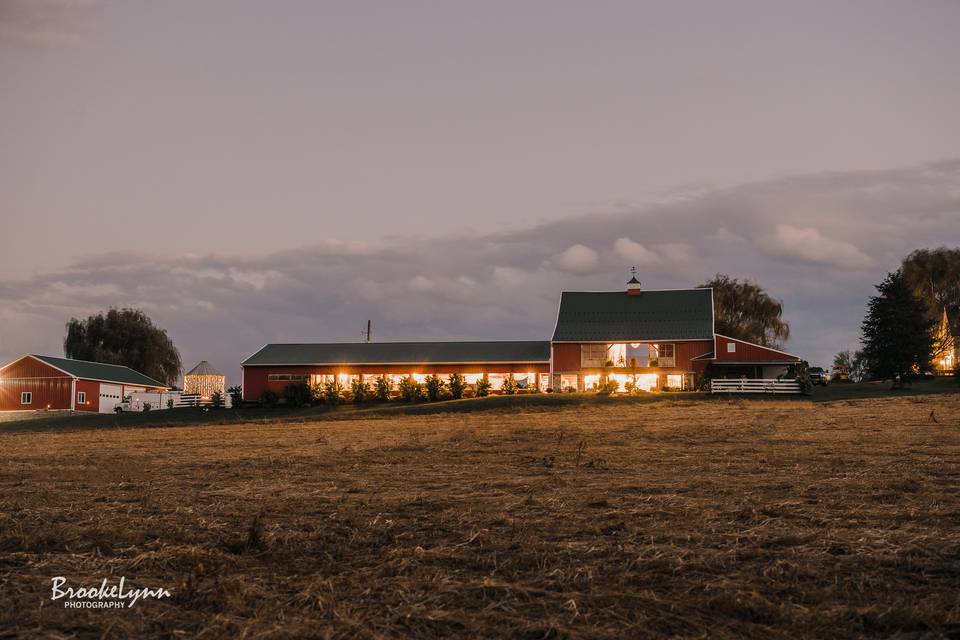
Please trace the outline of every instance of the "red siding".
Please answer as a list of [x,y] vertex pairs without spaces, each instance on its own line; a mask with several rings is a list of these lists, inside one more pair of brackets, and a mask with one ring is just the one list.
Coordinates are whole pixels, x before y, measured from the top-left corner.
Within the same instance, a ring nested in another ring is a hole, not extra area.
[[[717,335],[716,340],[717,344],[716,357],[716,363],[732,363],[797,362],[801,360],[799,357],[744,341]],[[727,344],[736,344],[734,353],[729,352]]]
[[705,362],[700,366],[700,362],[690,362],[697,357],[712,352],[714,348],[713,341],[692,341],[690,342],[681,342],[675,343],[675,362],[676,368],[686,371],[694,371],[700,374],[706,366]]
[[100,382],[85,380],[78,380],[76,386],[76,392],[86,392],[85,404],[81,405],[77,400],[75,407],[77,411],[89,411],[95,413],[99,411],[99,404]]
[[[7,411],[14,410],[61,409],[71,409],[72,378],[60,371],[31,357],[24,357],[0,369],[0,410]],[[32,392],[32,401],[30,405],[21,405],[21,392]]]
[[574,372],[581,370],[581,344],[577,343],[560,343],[552,345],[554,368],[555,372]]
[[549,373],[548,363],[476,364],[466,364],[451,365],[375,365],[333,366],[251,366],[243,368],[243,392],[245,401],[256,401],[265,389],[269,389],[280,395],[291,382],[285,381],[268,381],[268,375],[273,374],[303,375],[346,374],[378,375],[383,374],[403,375],[413,373],[421,374],[480,373]]
[[[674,342],[675,348],[675,366],[671,370],[702,372],[706,363],[702,364],[689,362],[694,358],[713,351],[713,341],[708,341]],[[553,345],[554,373],[569,373],[581,371],[581,343],[559,343]],[[659,369],[652,369],[653,372]]]

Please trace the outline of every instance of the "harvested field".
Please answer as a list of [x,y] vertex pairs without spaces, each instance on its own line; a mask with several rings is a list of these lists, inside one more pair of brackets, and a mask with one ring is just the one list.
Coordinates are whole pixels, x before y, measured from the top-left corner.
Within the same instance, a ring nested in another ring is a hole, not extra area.
[[[0,636],[297,638],[400,637],[644,638],[668,635],[686,637],[844,638],[857,636],[960,637],[960,395],[820,402],[674,401],[640,404],[266,424],[49,432],[0,433],[0,574],[3,590]],[[171,590],[170,599],[142,601],[124,610],[65,610],[49,599],[53,576],[65,576],[74,585],[98,585],[103,578]]]

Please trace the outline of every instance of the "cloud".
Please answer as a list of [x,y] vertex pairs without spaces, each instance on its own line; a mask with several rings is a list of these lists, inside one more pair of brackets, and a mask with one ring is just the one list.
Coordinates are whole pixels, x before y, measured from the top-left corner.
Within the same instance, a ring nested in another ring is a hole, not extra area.
[[630,263],[640,266],[645,266],[655,264],[661,261],[660,256],[643,245],[633,241],[627,237],[620,237],[614,241],[614,252],[617,256]]
[[0,40],[6,40],[23,46],[45,48],[55,48],[73,45],[81,42],[89,29],[96,2],[92,0],[1,0],[0,5]]
[[548,339],[554,320],[559,294],[563,289],[621,290],[630,275],[628,266],[646,261],[641,279],[651,289],[694,286],[718,272],[754,279],[785,304],[785,315],[793,328],[789,350],[825,365],[836,351],[856,346],[860,320],[874,285],[911,250],[956,239],[960,221],[960,160],[875,172],[852,172],[790,177],[704,193],[688,198],[602,214],[589,214],[485,236],[424,238],[374,245],[332,240],[291,250],[260,254],[150,255],[115,253],[84,257],[66,266],[18,280],[0,280],[0,362],[28,352],[61,353],[64,323],[72,316],[84,316],[112,307],[139,306],[174,338],[188,367],[206,358],[238,380],[240,360],[268,341],[359,341],[367,319],[373,320],[375,340]]
[[596,270],[600,262],[598,253],[593,249],[582,244],[576,244],[569,247],[557,256],[557,264],[564,270],[570,273],[581,275],[592,273]]
[[812,263],[841,267],[856,268],[867,267],[873,264],[872,259],[850,242],[825,237],[815,227],[799,228],[784,224],[778,224],[773,234],[761,237],[758,241],[759,248],[773,256],[785,256]]

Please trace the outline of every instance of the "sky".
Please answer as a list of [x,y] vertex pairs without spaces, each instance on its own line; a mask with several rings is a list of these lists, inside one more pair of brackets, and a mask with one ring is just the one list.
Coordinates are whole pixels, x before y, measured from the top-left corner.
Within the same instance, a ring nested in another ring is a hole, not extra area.
[[187,368],[206,358],[238,381],[240,361],[268,341],[358,340],[369,317],[376,339],[549,339],[561,290],[622,288],[634,264],[646,288],[694,287],[718,272],[755,280],[781,301],[793,332],[786,348],[824,366],[838,350],[856,347],[865,303],[877,283],[913,248],[960,244],[960,37],[960,2],[940,1],[525,2],[389,2],[0,0],[0,362],[30,352],[61,355],[64,322],[112,307],[140,306],[175,339]]

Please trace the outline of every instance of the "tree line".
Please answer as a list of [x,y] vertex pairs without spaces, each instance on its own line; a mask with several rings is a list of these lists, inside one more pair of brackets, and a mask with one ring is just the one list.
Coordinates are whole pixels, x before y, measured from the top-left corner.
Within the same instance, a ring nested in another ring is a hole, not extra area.
[[[889,273],[876,288],[878,293],[870,298],[861,328],[862,337],[860,349],[842,351],[834,358],[834,367],[846,367],[853,379],[894,380],[901,383],[931,369],[933,363],[955,347],[953,342],[938,336],[934,330],[939,319],[946,315],[952,336],[960,333],[960,248],[917,249],[905,258],[897,271]],[[182,369],[180,354],[165,330],[156,326],[141,309],[114,309],[82,319],[72,318],[66,325],[64,350],[66,357],[127,366],[168,385],[176,384]],[[783,317],[784,302],[773,297],[755,281],[719,273],[697,287],[713,289],[715,324],[716,333],[773,348],[780,348],[790,335],[790,325]],[[401,388],[401,396],[427,399],[461,396],[460,380],[428,380],[426,384],[415,383],[412,379]],[[310,389],[310,400],[345,398],[373,399],[383,395],[383,381],[377,380],[370,388],[342,389]]]
[[[861,325],[861,349],[840,351],[834,359],[834,366],[846,368],[853,380],[893,380],[896,386],[902,386],[918,376],[934,370],[937,362],[955,350],[960,318],[960,248],[939,247],[934,249],[918,249],[904,258],[898,270],[889,273],[876,287],[877,294],[870,297],[865,317]],[[945,316],[946,322],[945,331],[936,331]]]

